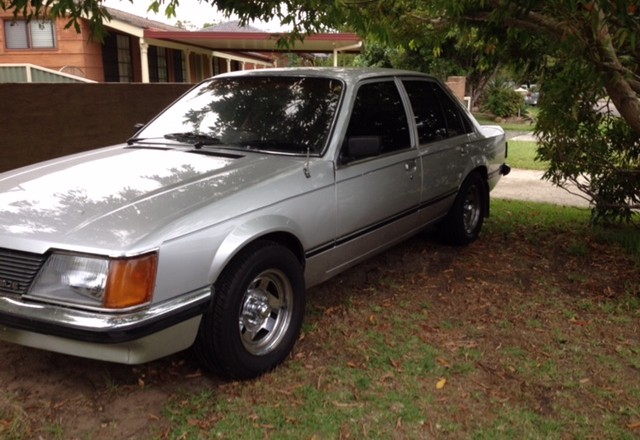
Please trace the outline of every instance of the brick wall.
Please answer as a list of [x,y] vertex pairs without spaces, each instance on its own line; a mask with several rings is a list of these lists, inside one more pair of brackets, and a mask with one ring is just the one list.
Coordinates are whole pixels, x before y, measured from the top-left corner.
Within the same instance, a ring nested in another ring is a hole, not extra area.
[[147,121],[191,87],[187,84],[0,84],[0,172],[48,159],[90,149],[122,142],[134,134],[134,124]]
[[462,76],[452,76],[447,78],[446,84],[450,89],[455,96],[462,102],[464,102],[465,95],[466,89],[466,77]]

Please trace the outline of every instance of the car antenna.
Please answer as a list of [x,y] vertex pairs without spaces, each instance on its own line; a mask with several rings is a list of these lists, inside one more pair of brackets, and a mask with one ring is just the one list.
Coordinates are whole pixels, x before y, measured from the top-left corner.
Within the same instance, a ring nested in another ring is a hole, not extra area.
[[310,157],[310,148],[308,145],[307,149],[306,160],[303,170],[304,173],[306,178],[310,178],[311,176],[309,165]]

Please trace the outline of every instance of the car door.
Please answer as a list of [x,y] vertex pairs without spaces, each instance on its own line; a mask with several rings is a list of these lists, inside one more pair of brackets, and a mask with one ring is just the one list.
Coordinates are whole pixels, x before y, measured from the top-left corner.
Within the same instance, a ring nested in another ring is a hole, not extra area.
[[421,188],[421,172],[416,149],[412,145],[412,136],[404,101],[394,80],[390,78],[364,83],[358,88],[342,147],[341,154],[336,171],[337,219],[337,243],[342,249],[342,257],[346,260],[358,258],[392,241],[416,225],[412,215],[419,205]]
[[431,79],[403,79],[403,84],[410,101],[417,130],[419,156],[423,171],[422,196],[421,204],[430,210],[433,217],[443,215],[448,208],[460,185],[464,177],[464,172],[469,160],[469,134],[473,130],[470,122],[465,120],[458,105],[453,101],[453,97],[444,90],[441,85]]

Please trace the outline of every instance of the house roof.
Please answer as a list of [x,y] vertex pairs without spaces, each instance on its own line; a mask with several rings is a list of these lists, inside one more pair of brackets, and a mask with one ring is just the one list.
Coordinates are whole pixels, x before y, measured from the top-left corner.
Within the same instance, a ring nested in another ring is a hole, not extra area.
[[[118,20],[142,29],[150,29],[170,31],[176,31],[181,30],[180,28],[157,21],[152,20],[145,18],[113,8],[105,7],[112,19]],[[107,21],[106,26],[110,25]]]
[[[144,18],[112,8],[106,8],[113,20],[107,26],[148,39],[163,41],[170,43],[196,47],[204,50],[242,52],[278,52],[283,50],[280,41],[288,34],[266,32],[251,26],[241,26],[238,21],[224,23],[197,31],[188,31],[180,28]],[[295,40],[285,50],[291,52],[304,52],[313,53],[332,52],[337,49],[349,52],[360,52],[362,45],[362,39],[354,33],[324,33],[308,35],[302,40]]]
[[200,32],[255,32],[259,33],[264,32],[263,30],[250,25],[242,25],[238,19],[233,21],[225,22],[206,27],[197,31]]
[[287,34],[263,32],[228,32],[206,31],[191,32],[187,31],[162,31],[146,29],[143,37],[176,42],[183,44],[196,46],[212,50],[256,52],[276,52],[284,50],[291,52],[308,52],[312,53],[331,52],[336,49],[341,50],[348,47],[347,52],[359,52],[363,40],[354,33],[332,33],[314,34],[307,36],[302,40],[296,40],[289,46],[284,49],[278,42]]

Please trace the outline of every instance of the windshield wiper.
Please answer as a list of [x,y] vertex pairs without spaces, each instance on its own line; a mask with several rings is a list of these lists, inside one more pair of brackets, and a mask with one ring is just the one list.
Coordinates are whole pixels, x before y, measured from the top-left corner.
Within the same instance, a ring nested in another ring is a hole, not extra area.
[[145,143],[143,142],[150,140],[155,139],[157,138],[149,138],[137,137],[133,137],[128,139],[127,139],[126,143],[130,146],[135,144],[138,143]]
[[192,132],[185,132],[183,133],[173,133],[165,134],[164,137],[165,139],[174,140],[184,143],[191,144],[197,149],[199,149],[206,145],[219,145],[223,142],[218,138],[208,135],[204,134],[200,134]]
[[306,145],[299,143],[280,140],[272,139],[268,139],[264,140],[254,140],[242,142],[239,144],[246,148],[259,150],[270,151],[281,153],[304,154],[308,151],[309,147]]

